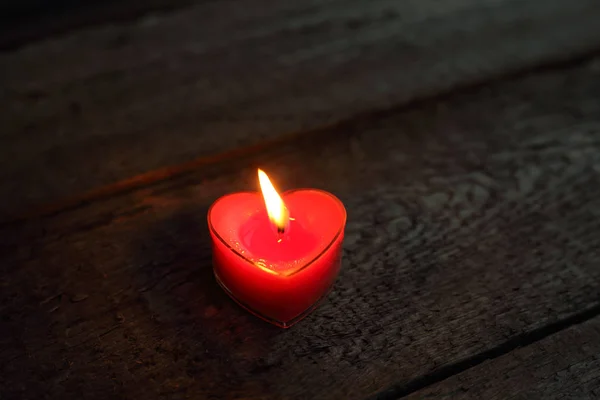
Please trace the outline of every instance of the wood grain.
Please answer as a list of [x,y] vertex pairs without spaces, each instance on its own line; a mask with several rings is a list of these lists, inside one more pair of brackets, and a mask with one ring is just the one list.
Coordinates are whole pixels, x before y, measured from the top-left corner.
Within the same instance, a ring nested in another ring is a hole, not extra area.
[[543,63],[567,59],[595,48],[600,40],[600,9],[597,0],[500,0],[336,1],[243,1],[204,2],[171,13],[151,15],[134,22],[90,28],[40,42],[0,55],[1,75],[0,190],[3,194],[0,215],[9,215],[28,206],[55,200],[157,168],[262,142],[272,138],[341,121],[360,112],[386,108],[456,87]]
[[[50,396],[58,398],[235,398],[344,399],[364,398],[396,385],[406,386],[440,369],[501,348],[511,340],[527,346],[529,334],[577,316],[585,316],[599,307],[600,189],[600,63],[596,60],[577,67],[499,83],[415,106],[398,113],[382,113],[302,137],[294,142],[203,168],[174,179],[20,224],[2,226],[0,313],[4,318],[0,336],[0,390],[22,400]],[[349,209],[342,273],[327,301],[309,318],[286,332],[262,323],[233,304],[214,283],[205,218],[208,204],[226,192],[255,188],[257,164],[266,169],[283,188],[311,186],[333,191]]]
[[600,318],[597,317],[585,323],[577,325],[541,341],[485,363],[421,391],[408,396],[408,400],[427,399],[525,399],[530,400],[577,399],[582,400],[600,398]]

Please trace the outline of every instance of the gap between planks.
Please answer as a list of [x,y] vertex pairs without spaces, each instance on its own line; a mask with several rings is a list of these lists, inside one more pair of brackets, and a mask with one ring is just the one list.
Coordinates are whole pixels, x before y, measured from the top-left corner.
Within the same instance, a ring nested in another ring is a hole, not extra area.
[[600,303],[586,310],[550,324],[520,335],[518,335],[499,345],[490,349],[474,355],[460,361],[447,365],[432,372],[412,380],[404,384],[393,386],[368,398],[368,400],[390,400],[403,398],[437,383],[464,372],[481,364],[486,361],[498,358],[522,347],[528,346],[554,335],[575,325],[581,324],[596,317],[600,316]]
[[458,91],[471,91],[486,85],[515,79],[547,71],[567,69],[581,65],[597,57],[600,53],[600,47],[570,58],[555,57],[553,60],[531,65],[525,68],[510,70],[489,78],[455,86],[434,95],[420,97],[408,103],[403,103],[383,109],[370,110],[349,118],[338,121],[316,128],[288,133],[260,143],[224,152],[215,155],[200,157],[191,161],[154,170],[89,191],[83,194],[66,198],[58,202],[32,208],[4,221],[0,220],[0,228],[16,224],[32,219],[58,215],[110,197],[122,195],[134,190],[146,187],[193,172],[204,166],[222,163],[241,157],[259,153],[308,136],[316,136],[332,130],[341,130],[356,123],[379,119],[426,102],[443,99]]
[[[508,0],[455,0],[441,6],[436,0],[400,3],[389,0],[364,3],[353,0],[305,1],[289,0],[273,5],[269,1],[257,0],[251,14],[235,12],[237,0],[216,3],[212,0],[172,13],[146,17],[134,23],[101,26],[30,45],[5,55],[8,114],[3,118],[9,128],[1,137],[7,143],[1,187],[6,191],[0,220],[11,219],[17,213],[160,168],[252,144],[293,131],[313,129],[377,109],[387,108],[422,97],[434,95],[458,84],[467,84],[542,62],[578,55],[598,47],[597,9],[595,0],[581,2]],[[54,60],[47,68],[41,60]],[[271,5],[262,11],[260,5]]]

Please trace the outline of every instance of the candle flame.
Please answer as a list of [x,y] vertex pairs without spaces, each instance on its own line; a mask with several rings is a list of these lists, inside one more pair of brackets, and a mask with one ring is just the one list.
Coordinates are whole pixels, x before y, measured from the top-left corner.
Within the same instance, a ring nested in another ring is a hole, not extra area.
[[259,181],[265,204],[270,221],[275,225],[278,233],[284,233],[289,221],[289,213],[283,201],[271,182],[266,173],[260,169],[258,169],[258,173]]

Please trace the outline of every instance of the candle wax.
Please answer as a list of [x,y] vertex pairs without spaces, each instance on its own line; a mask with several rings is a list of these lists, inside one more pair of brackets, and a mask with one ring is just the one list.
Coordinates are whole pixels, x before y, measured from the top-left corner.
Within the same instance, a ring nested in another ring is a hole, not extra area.
[[276,231],[269,220],[267,213],[261,211],[249,218],[247,222],[242,225],[240,231],[240,248],[247,249],[252,254],[257,261],[269,259],[269,265],[265,267],[276,272],[280,272],[284,274],[289,270],[294,270],[296,263],[312,253],[318,248],[319,242],[319,238],[306,229],[301,223],[295,220],[290,221],[286,231],[281,234]]
[[259,193],[239,193],[225,196],[216,201],[209,212],[209,224],[213,241],[213,264],[217,280],[236,301],[255,314],[282,327],[287,327],[305,316],[330,289],[339,271],[341,256],[341,247],[346,216],[342,203],[330,193],[311,189],[291,191],[283,194],[282,198],[289,211],[290,221],[284,234],[278,234],[267,214],[262,197]]

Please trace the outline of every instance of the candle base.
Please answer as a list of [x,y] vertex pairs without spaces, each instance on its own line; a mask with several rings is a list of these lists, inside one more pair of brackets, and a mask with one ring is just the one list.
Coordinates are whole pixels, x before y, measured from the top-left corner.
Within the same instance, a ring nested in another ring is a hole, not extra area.
[[323,294],[323,295],[308,308],[299,315],[288,321],[281,321],[265,315],[257,311],[237,298],[233,292],[229,289],[219,277],[216,271],[214,271],[215,278],[217,282],[229,297],[233,300],[240,306],[252,314],[261,319],[278,327],[285,329],[289,328],[306,317],[316,309],[329,294],[333,287],[333,283]]

